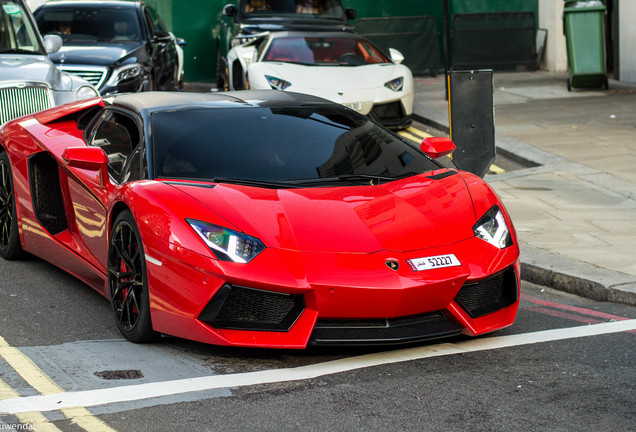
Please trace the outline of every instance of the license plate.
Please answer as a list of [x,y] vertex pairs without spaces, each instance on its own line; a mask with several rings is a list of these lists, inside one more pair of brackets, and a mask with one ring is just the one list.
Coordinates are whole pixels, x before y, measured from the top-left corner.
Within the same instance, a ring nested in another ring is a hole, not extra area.
[[443,255],[418,258],[406,260],[409,265],[413,271],[421,271],[447,267],[460,266],[461,264],[454,254]]
[[354,110],[359,111],[362,109],[362,103],[360,102],[354,102],[352,103],[343,103],[343,105],[349,108]]

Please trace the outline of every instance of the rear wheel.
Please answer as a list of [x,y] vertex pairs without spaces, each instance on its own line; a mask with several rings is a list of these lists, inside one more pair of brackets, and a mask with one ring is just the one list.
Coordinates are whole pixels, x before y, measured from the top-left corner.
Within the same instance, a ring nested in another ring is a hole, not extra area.
[[4,258],[8,260],[18,259],[24,255],[20,242],[18,230],[18,223],[16,215],[16,204],[9,157],[5,151],[0,150],[0,255]]
[[144,251],[139,232],[133,217],[129,211],[123,211],[117,218],[114,224],[109,245],[108,260],[108,281],[111,303],[119,330],[130,341],[139,343],[155,341],[160,335],[153,330],[150,313],[148,285]]

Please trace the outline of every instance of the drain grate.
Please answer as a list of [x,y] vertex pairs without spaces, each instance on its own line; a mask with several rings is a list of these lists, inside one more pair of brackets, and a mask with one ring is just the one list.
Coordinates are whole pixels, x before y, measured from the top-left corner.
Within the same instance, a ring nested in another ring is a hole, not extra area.
[[143,373],[139,370],[108,370],[104,371],[94,372],[94,375],[100,378],[107,380],[121,380],[136,379],[143,378]]

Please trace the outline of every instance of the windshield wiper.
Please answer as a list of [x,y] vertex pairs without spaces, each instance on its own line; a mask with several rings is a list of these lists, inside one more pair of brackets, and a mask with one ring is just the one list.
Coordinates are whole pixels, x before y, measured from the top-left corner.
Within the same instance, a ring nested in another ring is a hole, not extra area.
[[342,174],[337,176],[309,179],[302,179],[291,181],[289,182],[298,185],[303,185],[317,183],[351,182],[361,181],[373,185],[377,185],[383,182],[388,182],[398,180],[418,174],[414,172],[410,172],[397,176],[376,175],[364,174]]
[[300,186],[298,186],[292,182],[279,181],[281,182],[264,180],[247,179],[224,177],[215,177],[209,180],[210,181],[216,183],[228,183],[249,186],[261,187],[274,188],[296,188]]

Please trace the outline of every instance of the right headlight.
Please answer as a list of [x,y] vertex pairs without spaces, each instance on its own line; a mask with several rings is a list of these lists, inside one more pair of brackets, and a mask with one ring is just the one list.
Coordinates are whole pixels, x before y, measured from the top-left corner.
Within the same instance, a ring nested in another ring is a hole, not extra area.
[[123,66],[114,70],[112,75],[107,84],[109,86],[116,86],[122,82],[130,80],[135,78],[139,76],[143,73],[143,66],[140,64],[133,64],[129,65]]
[[477,222],[473,228],[475,235],[479,238],[500,249],[503,249],[512,245],[512,240],[509,228],[506,223],[504,215],[498,205],[495,205]]
[[265,249],[265,245],[258,239],[249,235],[212,224],[193,219],[185,219],[194,230],[203,240],[219,260],[228,261],[239,263],[247,263],[257,256],[261,252]]

